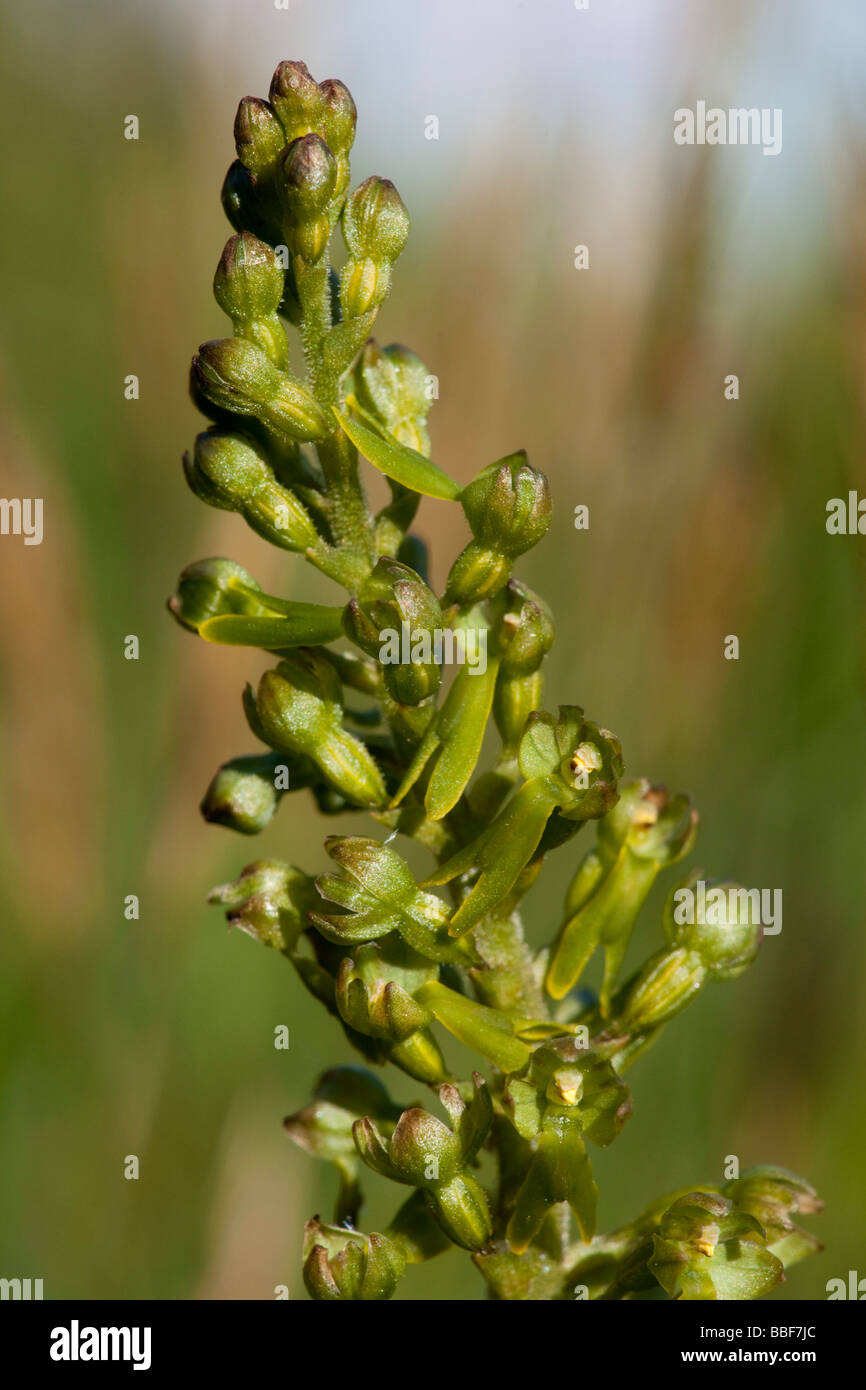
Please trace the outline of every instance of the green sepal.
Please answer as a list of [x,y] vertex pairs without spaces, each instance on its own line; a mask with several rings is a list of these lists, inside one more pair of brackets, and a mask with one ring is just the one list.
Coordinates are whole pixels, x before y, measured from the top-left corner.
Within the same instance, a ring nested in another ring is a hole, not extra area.
[[493,822],[482,834],[425,879],[421,886],[430,887],[445,883],[477,867],[482,872],[452,918],[450,928],[451,935],[460,936],[474,927],[504,899],[513,887],[538,845],[558,794],[548,779],[536,779],[520,787]]
[[374,940],[395,930],[413,950],[433,961],[472,961],[472,952],[448,936],[448,909],[439,898],[418,888],[409,868],[395,850],[375,840],[358,837],[329,837],[325,843],[326,851],[350,877],[341,879],[332,874],[320,875],[315,884],[322,897],[345,910],[338,914],[314,910],[310,919],[328,939],[341,945]]
[[594,1234],[597,1216],[598,1188],[593,1179],[591,1164],[577,1124],[570,1121],[558,1121],[542,1131],[508,1225],[507,1237],[510,1245],[515,1254],[525,1251],[542,1226],[552,1205],[567,1201],[575,1217],[583,1240],[588,1243]]
[[221,645],[251,646],[273,651],[296,646],[314,646],[332,642],[342,635],[342,609],[313,604],[298,603],[287,605],[290,611],[280,616],[219,615],[204,621],[199,628],[199,634],[205,641]]
[[466,1045],[480,1052],[505,1073],[519,1071],[528,1063],[531,1049],[518,1039],[514,1020],[500,1011],[478,1003],[450,989],[439,981],[431,981],[415,992],[415,999],[429,1010],[439,1023]]
[[441,820],[458,802],[476,768],[490,714],[498,669],[498,657],[489,654],[484,672],[478,672],[467,666],[462,666],[455,677],[443,703],[434,716],[391,803],[394,807],[401,802],[432,761],[432,765],[424,797],[425,809],[430,820]]

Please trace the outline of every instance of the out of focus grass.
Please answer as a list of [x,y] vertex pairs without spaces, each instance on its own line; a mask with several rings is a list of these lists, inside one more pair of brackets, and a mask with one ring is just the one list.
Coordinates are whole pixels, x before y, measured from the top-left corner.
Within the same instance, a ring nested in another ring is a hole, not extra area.
[[[100,41],[63,70],[59,8],[47,63],[29,30],[11,34],[0,56],[5,173],[9,212],[1,224],[3,493],[45,497],[45,540],[40,549],[0,542],[4,940],[0,1161],[0,1273],[44,1278],[47,1297],[270,1297],[277,1283],[303,1298],[296,1251],[303,1218],[330,1202],[333,1182],[282,1137],[280,1117],[304,1101],[317,1071],[347,1058],[342,1040],[281,962],[224,929],[202,902],[208,887],[263,852],[320,867],[323,826],[309,805],[288,800],[262,840],[244,844],[200,822],[195,805],[218,761],[251,748],[238,697],[257,657],[199,645],[172,626],[161,606],[183,564],[207,554],[230,553],[269,587],[325,597],[324,582],[269,551],[234,518],[207,512],[185,491],[177,462],[197,426],[183,387],[190,350],[222,330],[208,282],[226,233],[217,202],[236,90],[214,90],[222,31],[206,53],[166,45],[142,18],[97,24]],[[622,736],[629,769],[692,791],[704,817],[697,858],[708,870],[784,891],[784,925],[745,980],[709,991],[632,1074],[636,1113],[617,1145],[597,1159],[604,1226],[626,1219],[663,1190],[719,1176],[726,1155],[784,1164],[807,1175],[825,1195],[824,1254],[794,1271],[781,1296],[823,1297],[826,1279],[862,1264],[864,1110],[863,933],[864,541],[825,535],[825,501],[864,484],[865,166],[851,137],[840,182],[823,189],[832,236],[777,253],[790,261],[768,287],[735,278],[726,264],[717,170],[695,152],[668,172],[668,207],[641,236],[651,251],[620,272],[632,249],[594,246],[591,273],[566,270],[581,172],[562,182],[549,151],[526,174],[538,197],[513,197],[513,150],[493,143],[471,181],[434,205],[405,153],[400,172],[379,149],[382,171],[413,187],[416,230],[379,335],[411,342],[441,379],[433,423],[435,455],[460,478],[519,445],[550,474],[557,508],[552,534],[521,572],[554,603],[560,630],[549,673],[550,701],[578,701]],[[458,1255],[407,1278],[405,1297],[480,1297],[480,1282]],[[535,941],[551,936],[574,855],[566,849],[527,903]],[[453,512],[425,502],[421,516],[440,582],[465,533]],[[658,940],[658,899],[652,900],[632,949],[635,961]],[[146,138],[131,146],[121,139],[122,115],[139,110]],[[722,660],[725,634],[740,635],[740,662]],[[385,1220],[391,1194],[377,1187],[370,1217]],[[141,401],[124,402],[122,379],[140,375]],[[590,531],[572,529],[576,503],[590,504]],[[288,1055],[271,1045],[276,1023],[292,1030]],[[738,373],[742,399],[724,401],[722,379]],[[124,920],[123,898],[140,895],[141,920]],[[127,1154],[141,1158],[140,1181],[123,1180]],[[140,661],[123,660],[123,639],[140,637]],[[419,1090],[395,1075],[394,1093],[407,1100]]]

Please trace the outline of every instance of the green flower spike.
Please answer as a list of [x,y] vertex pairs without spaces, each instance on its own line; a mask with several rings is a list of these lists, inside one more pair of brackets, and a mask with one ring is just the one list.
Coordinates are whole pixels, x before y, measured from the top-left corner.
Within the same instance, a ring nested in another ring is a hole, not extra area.
[[304,755],[316,765],[330,784],[353,804],[363,806],[382,806],[387,798],[381,772],[364,744],[342,727],[342,689],[339,677],[331,664],[315,648],[301,648],[262,676],[256,695],[247,687],[246,708],[252,731],[274,750]]
[[358,1157],[351,1128],[358,1117],[373,1115],[385,1135],[392,1132],[402,1110],[391,1101],[386,1089],[372,1073],[361,1067],[345,1066],[328,1070],[318,1079],[311,1103],[284,1120],[283,1127],[294,1142],[312,1156],[335,1165],[341,1179],[334,1220],[338,1223],[356,1226],[362,1202],[358,1178]]
[[474,1095],[467,1105],[454,1085],[442,1085],[438,1094],[452,1121],[452,1129],[425,1110],[414,1108],[404,1111],[390,1139],[386,1141],[371,1118],[359,1119],[354,1128],[355,1143],[364,1162],[382,1176],[423,1190],[439,1224],[453,1243],[470,1250],[482,1250],[491,1236],[491,1219],[486,1194],[468,1169],[488,1132],[492,1116],[492,1106],[486,1084],[478,1073],[473,1073]]
[[461,493],[460,499],[474,538],[454,563],[448,578],[445,600],[463,605],[478,602],[499,592],[509,578],[514,560],[538,543],[550,526],[551,508],[547,478],[529,465],[524,451],[519,451],[485,468]]
[[601,996],[603,1013],[608,1011],[611,991],[623,960],[638,915],[661,868],[677,862],[692,848],[697,831],[697,814],[686,795],[671,797],[664,787],[652,787],[643,779],[624,786],[619,806],[599,826],[597,852],[579,872],[579,886],[570,896],[571,915],[566,918],[554,948],[547,976],[547,990],[556,999],[561,999],[574,987],[597,946],[602,946],[606,958]]
[[312,1299],[319,1301],[369,1301],[391,1299],[405,1269],[406,1259],[397,1245],[379,1232],[368,1235],[340,1226],[327,1226],[314,1217],[305,1227],[303,1257],[304,1261],[303,1274],[305,1285]]
[[368,655],[382,663],[385,686],[397,703],[415,706],[437,693],[441,679],[441,665],[435,659],[434,638],[443,625],[441,609],[433,592],[409,566],[392,557],[382,557],[359,591],[358,596],[350,600],[345,610],[343,624],[346,635]]
[[[265,593],[248,572],[227,559],[206,559],[184,569],[168,607],[178,625],[211,643],[254,647],[270,654],[270,667],[244,695],[245,717],[262,751],[221,765],[201,802],[204,818],[250,836],[268,825],[286,791],[308,790],[320,815],[368,813],[389,834],[385,842],[356,833],[326,839],[331,870],[316,878],[277,860],[258,860],[212,894],[232,924],[284,957],[366,1065],[393,1065],[438,1093],[451,1125],[415,1105],[402,1111],[367,1070],[343,1066],[320,1077],[312,1101],[285,1122],[296,1144],[339,1170],[335,1224],[308,1223],[303,1278],[314,1300],[390,1299],[405,1267],[456,1245],[470,1252],[492,1298],[515,1300],[698,1298],[751,1298],[775,1286],[783,1268],[817,1247],[795,1219],[820,1207],[812,1188],[783,1169],[753,1168],[734,1181],[668,1194],[626,1226],[595,1236],[597,1191],[587,1149],[614,1141],[632,1109],[622,1073],[711,979],[733,979],[753,961],[762,937],[755,891],[690,875],[667,899],[660,948],[619,984],[633,925],[659,871],[688,853],[698,822],[688,797],[624,778],[620,742],[573,703],[545,712],[542,673],[555,636],[551,608],[511,572],[550,527],[548,480],[519,451],[482,468],[465,488],[433,461],[427,420],[437,381],[411,349],[370,337],[410,231],[408,213],[393,183],[376,175],[352,189],[350,158],[358,115],[350,91],[336,78],[317,82],[302,61],[284,61],[275,70],[267,98],[243,97],[234,122],[236,158],[225,176],[221,201],[232,228],[212,284],[231,336],[204,343],[192,360],[190,395],[209,423],[183,462],[191,491],[209,506],[235,512],[264,540],[310,564],[344,591],[335,607]],[[539,948],[521,907],[550,857],[590,820],[599,821],[597,839],[572,878],[557,940]],[[472,538],[450,566],[443,596],[430,583],[440,563],[413,529],[421,498],[461,504]],[[371,1235],[358,1230],[361,1162],[410,1192],[387,1226]],[[491,1067],[491,1084],[452,1077],[439,1044],[442,1029]],[[361,459],[388,479],[390,497],[377,513],[364,493]],[[600,999],[574,987],[597,948],[605,959]],[[490,1199],[476,1177],[481,1144],[490,1154]],[[413,853],[424,851],[438,867],[417,882]]]
[[424,881],[424,888],[443,884],[479,868],[480,875],[452,918],[450,932],[458,936],[471,929],[508,895],[537,850],[552,813],[578,823],[605,815],[617,799],[616,785],[623,768],[619,742],[613,734],[584,719],[579,707],[561,706],[558,721],[543,712],[531,716],[519,746],[519,766],[526,780],[486,830]]
[[332,836],[325,841],[326,851],[348,877],[322,873],[315,882],[321,897],[341,909],[338,913],[313,910],[311,920],[327,939],[348,946],[377,939],[392,932],[398,933],[409,947],[430,961],[472,963],[471,948],[465,943],[456,942],[448,935],[448,909],[438,897],[419,889],[408,866],[395,850],[373,839]]

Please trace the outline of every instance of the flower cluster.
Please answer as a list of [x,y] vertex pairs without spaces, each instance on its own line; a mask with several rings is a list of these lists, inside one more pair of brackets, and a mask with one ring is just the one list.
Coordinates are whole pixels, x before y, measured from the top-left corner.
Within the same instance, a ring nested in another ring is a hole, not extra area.
[[[226,908],[230,923],[285,957],[364,1062],[322,1075],[309,1104],[284,1122],[293,1141],[338,1171],[334,1224],[310,1220],[303,1243],[304,1281],[314,1300],[377,1300],[391,1298],[408,1268],[456,1245],[469,1253],[494,1297],[505,1299],[627,1298],[752,1298],[772,1288],[815,1243],[792,1219],[820,1206],[808,1185],[781,1169],[754,1169],[728,1184],[667,1196],[626,1227],[599,1236],[591,1150],[615,1141],[633,1109],[624,1071],[709,981],[732,979],[754,960],[762,933],[745,912],[683,925],[667,901],[660,946],[642,967],[622,978],[633,927],[659,875],[693,847],[699,819],[688,798],[641,778],[625,781],[621,742],[575,703],[545,708],[542,668],[556,636],[551,608],[513,573],[515,562],[544,537],[552,518],[547,478],[520,451],[487,465],[464,487],[430,459],[431,376],[414,352],[370,337],[409,233],[409,216],[392,182],[376,176],[350,187],[355,104],[341,81],[316,82],[301,62],[282,62],[266,99],[244,98],[235,121],[236,157],[223,186],[223,205],[234,230],[217,264],[213,292],[231,333],[201,346],[191,362],[191,395],[209,422],[183,461],[187,482],[201,501],[238,514],[263,539],[308,561],[344,591],[331,606],[272,596],[232,560],[211,557],[186,568],[167,606],[182,628],[206,641],[259,648],[271,664],[242,702],[251,734],[260,746],[220,766],[201,802],[205,819],[249,836],[262,831],[285,799],[310,795],[324,815],[367,811],[382,830],[377,836],[330,835],[324,845],[332,867],[314,875],[281,861],[258,860],[210,896]],[[538,952],[524,938],[521,907],[549,855],[566,847],[592,821],[596,842],[579,861],[552,945]],[[422,495],[460,509],[471,536],[451,565],[441,596],[431,586],[424,542],[411,530]],[[365,1233],[358,1226],[366,1173],[411,1190],[384,1231]],[[428,1089],[448,1120],[419,1103],[401,1108],[370,1068],[388,1064]],[[484,641],[485,665],[443,671],[441,633]],[[374,514],[362,485],[362,460],[386,477],[391,498]],[[416,636],[399,659],[383,656],[383,637],[407,629]],[[455,1043],[476,1053],[480,1067],[467,1080],[454,1072]],[[604,960],[597,993],[583,979],[597,951]],[[429,858],[426,874],[413,873],[410,840]],[[498,742],[492,765],[481,766],[489,734]]]

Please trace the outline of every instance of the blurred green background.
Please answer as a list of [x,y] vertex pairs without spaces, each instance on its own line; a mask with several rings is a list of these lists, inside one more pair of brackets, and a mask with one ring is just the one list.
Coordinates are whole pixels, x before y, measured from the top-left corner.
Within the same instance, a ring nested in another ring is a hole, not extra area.
[[[551,477],[557,513],[548,539],[520,570],[553,603],[559,620],[547,701],[577,701],[622,737],[629,770],[692,791],[704,819],[693,863],[784,894],[784,926],[743,981],[708,989],[631,1075],[636,1112],[618,1144],[598,1157],[602,1228],[624,1221],[665,1190],[720,1177],[725,1155],[793,1167],[821,1189],[823,1254],[795,1268],[779,1297],[824,1298],[826,1280],[864,1267],[864,1010],[864,538],[826,535],[825,503],[865,484],[866,156],[863,95],[864,15],[854,0],[826,9],[795,1],[722,7],[704,1],[492,3],[293,0],[287,13],[262,0],[68,6],[51,1],[7,13],[0,59],[4,173],[0,365],[3,495],[45,498],[43,545],[0,540],[3,887],[0,1274],[44,1278],[46,1297],[270,1298],[277,1283],[303,1299],[298,1256],[302,1220],[330,1206],[334,1179],[291,1145],[279,1128],[324,1067],[349,1059],[342,1038],[281,961],[226,927],[205,892],[263,853],[322,869],[324,824],[309,803],[289,799],[259,842],[243,842],[199,819],[197,803],[218,762],[252,749],[239,692],[262,664],[254,653],[207,647],[178,630],[162,606],[184,564],[223,553],[249,567],[266,589],[325,599],[328,583],[256,539],[235,516],[206,510],[185,489],[178,460],[199,426],[185,389],[190,352],[225,329],[209,285],[227,230],[218,201],[238,98],[265,91],[277,60],[290,56],[349,83],[361,111],[354,177],[380,171],[397,182],[415,222],[376,336],[414,346],[441,383],[431,423],[435,458],[460,480],[521,445]],[[674,147],[672,111],[696,101],[784,108],[784,150]],[[481,1298],[481,1280],[458,1253],[406,1277],[401,1297]],[[526,906],[533,941],[551,937],[581,842],[555,859]],[[419,526],[433,546],[437,584],[466,537],[456,509],[425,502]],[[658,942],[658,895],[646,908],[629,960],[637,963]],[[391,1195],[376,1183],[365,1222],[385,1219]],[[722,659],[726,634],[740,636],[740,661]],[[290,1052],[274,1051],[273,1027],[290,1027]],[[393,1093],[408,1101],[420,1089],[395,1073]],[[124,920],[124,897],[139,894],[141,920]],[[140,1181],[123,1179],[125,1155],[140,1156]],[[139,115],[141,140],[123,139],[125,115]],[[126,374],[140,376],[140,400],[123,400]],[[573,529],[576,504],[590,505],[590,530]],[[740,376],[740,400],[723,399],[726,374]],[[589,246],[590,269],[572,268],[576,244]],[[126,635],[140,637],[140,660],[124,660]],[[439,141],[424,139],[427,115],[440,117]]]

